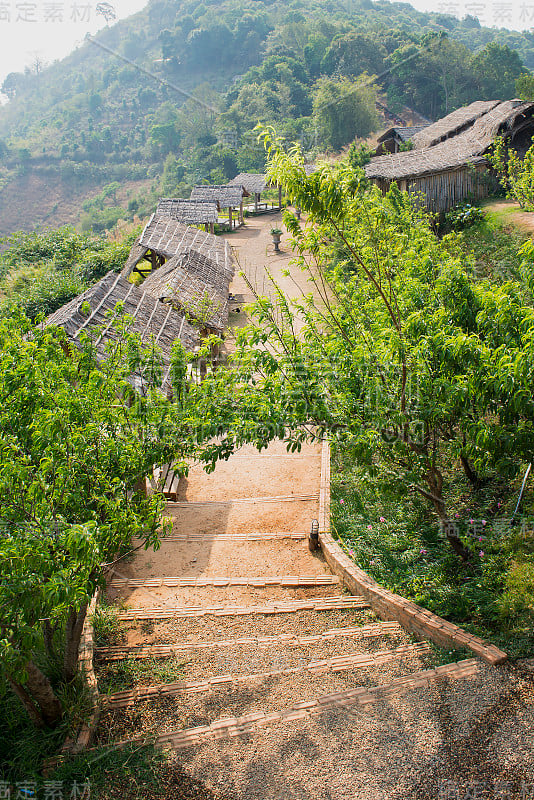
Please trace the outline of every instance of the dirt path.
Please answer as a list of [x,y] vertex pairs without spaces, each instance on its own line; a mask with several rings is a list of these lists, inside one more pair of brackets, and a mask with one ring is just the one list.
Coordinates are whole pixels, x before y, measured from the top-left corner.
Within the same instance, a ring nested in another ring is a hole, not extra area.
[[500,200],[496,201],[491,201],[483,205],[484,210],[494,217],[503,224],[508,225],[513,225],[522,231],[530,234],[534,233],[534,212],[527,212],[522,210],[518,203],[512,200]]
[[[178,767],[225,800],[455,800],[502,798],[529,800],[525,788],[534,778],[532,681],[510,667],[490,668],[474,659],[464,660],[444,678],[435,669],[439,664],[466,658],[465,654],[447,653],[407,634],[399,624],[378,620],[364,600],[345,593],[319,554],[307,551],[306,535],[317,516],[321,461],[319,444],[307,444],[300,453],[288,454],[282,442],[274,442],[262,453],[244,446],[208,476],[196,465],[179,484],[175,501],[168,503],[166,514],[174,519],[172,533],[157,552],[140,552],[116,573],[108,590],[108,600],[119,603],[123,639],[97,651],[99,689],[106,696],[96,743],[142,741],[147,735],[172,751]],[[289,295],[309,287],[304,276],[288,266],[292,253],[274,254],[269,232],[280,216],[268,215],[249,221],[248,227],[229,237],[243,266],[261,287],[269,269]],[[237,276],[231,291],[249,298],[243,279]],[[232,322],[244,324],[242,312]],[[293,280],[282,273],[289,267]]]

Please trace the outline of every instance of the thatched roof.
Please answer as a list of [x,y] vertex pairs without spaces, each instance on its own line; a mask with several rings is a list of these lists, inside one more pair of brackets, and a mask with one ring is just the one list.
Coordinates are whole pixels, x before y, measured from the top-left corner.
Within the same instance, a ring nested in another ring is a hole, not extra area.
[[208,202],[193,200],[164,198],[159,201],[156,211],[157,215],[166,215],[171,217],[182,223],[190,225],[212,223],[216,223],[218,218],[218,213],[217,204]]
[[270,185],[265,174],[245,173],[240,173],[228,183],[232,186],[243,186],[250,195],[255,194],[260,194]]
[[215,202],[220,209],[232,207],[239,207],[244,196],[249,196],[249,193],[243,185],[205,185],[195,186],[191,193],[191,200],[197,200],[207,202]]
[[388,130],[377,139],[377,142],[380,143],[392,138],[398,138],[403,142],[407,141],[426,128],[426,125],[419,125],[417,126],[399,126],[393,127]]
[[133,247],[125,267],[121,273],[123,277],[127,277],[144,254],[150,249],[166,258],[170,258],[174,256],[190,250],[200,253],[215,262],[221,269],[233,272],[233,260],[230,247],[225,239],[197,228],[185,225],[167,215],[160,215],[154,214],[145,227],[138,242]]
[[121,274],[125,277],[129,276],[134,268],[138,262],[142,260],[147,251],[148,248],[141,245],[138,240],[132,247],[129,254],[128,258],[124,267]]
[[534,112],[534,103],[528,102],[506,101],[493,108],[477,120],[468,130],[434,146],[375,158],[366,167],[366,174],[368,178],[388,180],[408,179],[430,174],[457,169],[470,164],[485,163],[484,155],[498,135],[509,135],[516,129],[524,125],[532,124],[534,134],[534,123],[532,119]]
[[217,269],[213,261],[198,253],[190,251],[173,257],[161,267],[149,275],[142,285],[143,289],[164,302],[170,302],[196,320],[220,331],[226,327],[228,322],[228,305],[230,274]]
[[436,145],[439,142],[456,135],[469,128],[478,119],[500,104],[499,101],[475,101],[469,105],[456,110],[433,124],[429,125],[411,137],[415,148],[420,149]]
[[[137,287],[117,274],[110,272],[96,284],[49,316],[46,321],[46,325],[55,325],[63,327],[70,342],[78,346],[80,334],[87,332],[96,327],[103,327],[95,343],[97,360],[105,360],[109,343],[118,338],[118,333],[111,323],[109,312],[113,312],[118,302],[122,304],[123,312],[134,318],[129,331],[138,333],[144,344],[156,343],[160,349],[164,367],[163,389],[167,390],[169,383],[171,349],[175,341],[179,339],[187,350],[193,351],[198,343],[198,335],[196,329],[192,327],[182,314],[173,309],[164,305],[150,293]],[[134,375],[132,382],[136,388],[142,388],[142,379],[140,375]],[[82,313],[83,303],[88,303],[91,311],[88,315]]]

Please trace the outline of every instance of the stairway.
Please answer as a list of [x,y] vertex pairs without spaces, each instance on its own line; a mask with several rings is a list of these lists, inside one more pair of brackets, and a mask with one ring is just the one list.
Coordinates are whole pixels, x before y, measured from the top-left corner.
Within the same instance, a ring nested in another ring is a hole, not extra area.
[[[157,552],[140,551],[109,583],[107,601],[117,605],[123,640],[96,649],[96,664],[103,709],[94,744],[144,741],[146,737],[175,750],[182,763],[217,790],[232,785],[231,796],[250,800],[395,797],[381,789],[366,794],[365,785],[351,786],[348,750],[361,759],[358,741],[363,736],[368,757],[358,768],[368,782],[377,781],[376,748],[381,747],[382,784],[392,780],[398,763],[415,752],[421,757],[421,734],[436,735],[429,709],[443,681],[444,664],[456,657],[408,634],[398,623],[378,620],[364,599],[346,593],[319,553],[309,553],[305,539],[312,520],[317,517],[321,448],[308,444],[299,455],[287,454],[279,442],[260,454],[246,447],[208,475],[195,466],[165,511],[175,519],[172,533]],[[465,655],[452,672],[448,666],[446,675],[481,684],[495,679],[490,669]],[[332,793],[337,758],[342,758],[344,779]],[[295,758],[304,773],[297,780],[289,766]],[[416,739],[402,744],[399,731]],[[417,698],[407,706],[407,696]]]

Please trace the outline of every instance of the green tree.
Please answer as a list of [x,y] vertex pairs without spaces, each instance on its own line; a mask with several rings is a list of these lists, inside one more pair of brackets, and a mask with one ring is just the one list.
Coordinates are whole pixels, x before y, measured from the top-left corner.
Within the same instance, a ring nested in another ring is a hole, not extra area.
[[376,99],[376,90],[374,86],[366,81],[351,82],[347,80],[337,82],[326,79],[318,81],[314,102],[314,117],[321,143],[333,149],[338,150],[356,138],[365,138],[375,129],[378,123],[375,107]]
[[[161,392],[162,366],[157,345],[143,347],[129,329],[129,320],[116,309],[105,323],[116,331],[104,360],[98,365],[94,357],[97,331],[82,338],[79,349],[68,344],[63,329],[31,325],[25,318],[11,317],[0,322],[0,382],[3,401],[0,411],[0,670],[37,726],[55,726],[63,712],[56,685],[37,663],[38,651],[43,644],[50,658],[62,662],[61,681],[70,683],[76,675],[79,643],[89,601],[97,586],[102,585],[107,568],[130,547],[131,537],[139,537],[144,547],[157,547],[163,498],[158,492],[146,498],[142,488],[145,476],[152,473],[153,466],[200,453],[194,420],[201,400],[192,398],[203,388],[185,384],[188,358],[178,342],[174,348],[172,366],[174,400],[168,401]],[[208,459],[214,459],[216,450],[210,445]]]
[[517,95],[523,100],[534,100],[534,75],[529,72],[527,73],[522,73],[515,81]]
[[477,82],[484,96],[489,99],[496,99],[505,100],[513,98],[516,92],[516,81],[524,71],[524,67],[518,53],[507,45],[502,45],[497,42],[489,42],[486,47],[473,57],[472,64],[477,78]]

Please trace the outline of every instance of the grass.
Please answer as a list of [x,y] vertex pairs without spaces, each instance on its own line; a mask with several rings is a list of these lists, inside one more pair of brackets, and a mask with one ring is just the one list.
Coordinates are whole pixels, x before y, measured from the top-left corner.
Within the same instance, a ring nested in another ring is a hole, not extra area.
[[[75,796],[103,800],[172,800],[216,800],[216,796],[200,783],[182,771],[170,753],[157,749],[152,744],[127,746],[123,748],[98,748],[76,756],[69,756],[54,769],[48,772],[45,779],[41,776],[36,777],[35,797],[44,797],[47,791],[43,781],[54,781],[61,785],[63,794],[54,796],[71,797],[72,787],[76,784],[80,793]],[[81,794],[81,790],[85,785],[86,795]],[[15,798],[15,789],[11,795]]]
[[504,281],[517,279],[520,271],[521,258],[518,254],[518,250],[525,241],[531,237],[525,232],[513,224],[513,213],[492,211],[490,206],[486,211],[485,220],[465,230],[458,234],[461,244],[467,253],[473,254],[475,258],[475,275],[476,279],[490,278]]
[[183,679],[185,662],[172,657],[141,659],[130,658],[119,661],[107,662],[101,665],[98,671],[98,677],[99,691],[104,694],[128,689],[138,685],[149,685],[163,683],[171,683]]
[[104,600],[101,600],[96,609],[93,618],[94,643],[96,647],[105,647],[118,646],[125,643],[126,639],[123,627],[117,615],[117,608],[106,604]]
[[0,681],[0,705],[2,712],[0,719],[0,740],[1,744],[0,779],[7,781],[37,780],[41,773],[43,761],[54,755],[63,744],[68,735],[73,735],[88,718],[91,710],[91,700],[80,675],[72,686],[56,686],[56,690],[64,707],[67,711],[64,718],[58,727],[53,730],[38,730],[31,723],[22,706],[5,681]]
[[[496,478],[485,483],[483,488],[474,492],[460,473],[449,475],[448,495],[461,533],[474,554],[468,565],[461,562],[441,535],[436,519],[422,499],[407,492],[395,475],[371,478],[349,463],[347,455],[338,452],[335,457],[332,486],[332,521],[335,534],[349,555],[379,583],[503,648],[511,658],[532,655],[534,648],[534,537],[527,529],[502,524],[513,512],[518,493],[518,483],[508,484]],[[533,498],[531,490],[524,497],[523,510],[532,509]]]

